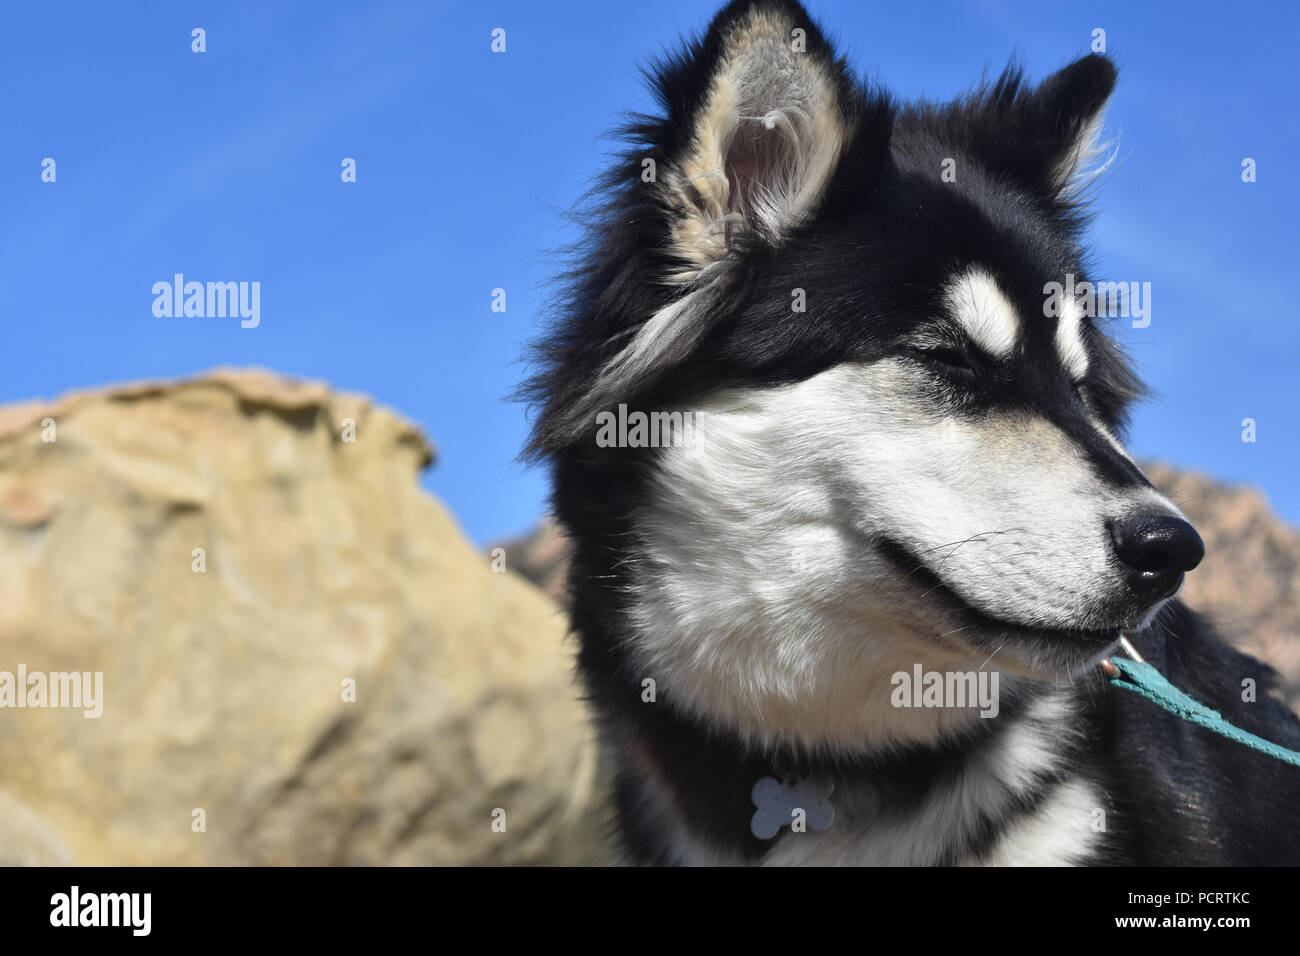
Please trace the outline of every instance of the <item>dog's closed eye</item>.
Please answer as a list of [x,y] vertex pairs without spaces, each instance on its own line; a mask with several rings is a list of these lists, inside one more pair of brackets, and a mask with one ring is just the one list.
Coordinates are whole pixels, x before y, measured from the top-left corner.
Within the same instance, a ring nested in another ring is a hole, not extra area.
[[907,352],[910,357],[924,365],[932,371],[952,380],[965,384],[973,384],[978,376],[978,370],[969,355],[962,349],[950,346],[911,347]]

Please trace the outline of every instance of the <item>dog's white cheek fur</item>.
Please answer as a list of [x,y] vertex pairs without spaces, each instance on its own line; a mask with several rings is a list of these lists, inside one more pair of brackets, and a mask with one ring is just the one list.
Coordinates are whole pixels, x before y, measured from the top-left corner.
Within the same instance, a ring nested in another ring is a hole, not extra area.
[[1118,584],[1104,520],[1138,503],[1105,487],[1060,432],[1041,419],[1000,417],[968,422],[936,405],[920,370],[893,360],[864,365],[841,365],[796,385],[720,392],[701,405],[691,446],[663,449],[650,504],[636,519],[646,557],[633,571],[636,645],[642,666],[684,706],[762,740],[791,737],[829,745],[933,740],[977,718],[973,710],[893,708],[890,676],[920,663],[925,670],[968,670],[983,663],[961,639],[960,626],[922,598],[871,546],[872,535],[886,535],[914,551],[965,601],[997,617],[1026,625],[1086,627],[1105,591]]

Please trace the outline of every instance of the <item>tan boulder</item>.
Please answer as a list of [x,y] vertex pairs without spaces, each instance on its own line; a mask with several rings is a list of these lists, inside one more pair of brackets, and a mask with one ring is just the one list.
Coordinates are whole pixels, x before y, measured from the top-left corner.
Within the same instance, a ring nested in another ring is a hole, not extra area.
[[[474,551],[442,506],[415,484],[433,451],[415,427],[362,398],[260,372],[222,370],[183,382],[129,386],[0,409],[0,672],[103,672],[102,717],[86,717],[79,708],[0,708],[0,799],[0,816],[26,822],[0,827],[0,862],[69,859],[82,864],[449,864],[600,862],[594,748],[574,687],[562,613],[532,586]],[[494,810],[504,811],[505,832],[493,829]]]

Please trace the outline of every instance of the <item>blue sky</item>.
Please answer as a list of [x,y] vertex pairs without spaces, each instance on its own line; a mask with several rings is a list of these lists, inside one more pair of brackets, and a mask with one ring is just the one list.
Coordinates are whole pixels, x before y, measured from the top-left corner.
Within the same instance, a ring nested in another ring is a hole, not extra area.
[[[423,478],[479,544],[531,527],[544,508],[545,476],[514,462],[526,430],[525,410],[506,399],[522,374],[521,352],[539,330],[558,247],[573,237],[561,218],[601,167],[619,111],[649,107],[636,65],[707,22],[716,4],[697,2],[177,2],[7,4],[1,41],[0,272],[5,296],[0,402],[117,381],[186,375],[218,365],[257,365],[368,393],[423,425],[439,449],[439,463]],[[1092,29],[1102,27],[1122,73],[1107,128],[1120,136],[1120,159],[1107,178],[1093,235],[1102,278],[1152,283],[1151,326],[1119,329],[1157,396],[1136,415],[1133,450],[1260,486],[1288,519],[1300,521],[1296,298],[1294,289],[1300,185],[1296,55],[1300,5],[1277,2],[1234,8],[1215,3],[866,2],[815,0],[809,6],[859,68],[903,96],[950,97],[1016,52],[1036,79],[1087,51]],[[238,320],[155,318],[151,285],[178,272],[192,279],[260,281],[261,325],[243,330]],[[341,158],[357,159],[357,183],[340,182]],[[1258,160],[1258,182],[1241,183],[1242,158]],[[1241,442],[1241,419],[1257,419],[1258,442]],[[207,30],[207,53],[190,52],[192,28]],[[490,52],[491,30],[506,29],[507,53]],[[491,311],[491,289],[507,289],[507,312]],[[40,182],[43,158],[57,161],[57,183]]]

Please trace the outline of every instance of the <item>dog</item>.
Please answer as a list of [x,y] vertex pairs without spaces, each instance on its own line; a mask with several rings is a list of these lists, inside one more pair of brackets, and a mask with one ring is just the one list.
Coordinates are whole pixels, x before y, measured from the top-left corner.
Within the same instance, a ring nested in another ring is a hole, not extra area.
[[1087,54],[1035,86],[1015,66],[951,104],[903,104],[855,77],[802,6],[790,0],[735,0],[719,12],[706,33],[650,71],[661,114],[634,117],[623,131],[629,148],[600,183],[582,246],[524,392],[538,410],[527,454],[550,467],[553,511],[574,544],[569,579],[578,668],[610,761],[622,861],[631,864],[1125,865],[1300,863],[1300,770],[1185,722],[1108,683],[1099,667],[1123,635],[1171,682],[1245,729],[1289,748],[1300,746],[1300,721],[1267,693],[1276,675],[1265,665],[1232,649],[1173,596],[1204,555],[1201,539],[1176,506],[1150,484],[1121,444],[1126,412],[1142,387],[1085,293],[1050,299],[1052,284],[1086,289],[1086,203],[1107,153],[1098,131],[1118,74],[1106,56]]

